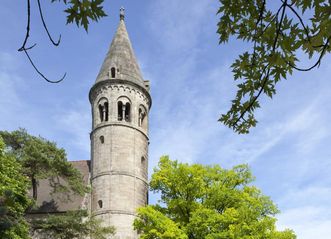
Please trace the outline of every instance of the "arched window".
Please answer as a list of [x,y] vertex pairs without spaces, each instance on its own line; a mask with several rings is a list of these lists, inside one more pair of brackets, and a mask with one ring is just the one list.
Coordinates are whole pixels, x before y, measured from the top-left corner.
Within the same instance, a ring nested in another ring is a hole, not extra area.
[[111,70],[111,77],[114,78],[115,78],[116,74],[116,70],[115,67],[112,67]]
[[98,200],[99,209],[100,208],[104,207],[103,206],[103,204],[102,200]]
[[131,120],[131,104],[130,99],[125,96],[122,96],[118,98],[117,106],[118,120],[119,121],[123,121],[130,122]]
[[147,129],[147,113],[146,108],[142,105],[140,105],[138,115],[139,113],[138,118],[138,126],[143,127],[141,128]]
[[131,120],[130,114],[131,108],[130,103],[126,103],[125,106],[125,121],[130,122]]
[[119,101],[118,104],[118,120],[121,121],[122,121],[123,117],[123,105],[122,101]]
[[107,121],[108,121],[109,109],[109,105],[107,99],[103,98],[100,100],[99,101],[98,108],[99,112],[100,122]]

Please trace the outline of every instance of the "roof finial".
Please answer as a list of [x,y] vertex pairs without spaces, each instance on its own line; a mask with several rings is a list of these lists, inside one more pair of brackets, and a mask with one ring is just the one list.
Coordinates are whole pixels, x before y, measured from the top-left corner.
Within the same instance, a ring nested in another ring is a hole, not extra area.
[[120,20],[124,20],[125,15],[125,11],[124,7],[121,7],[120,10]]

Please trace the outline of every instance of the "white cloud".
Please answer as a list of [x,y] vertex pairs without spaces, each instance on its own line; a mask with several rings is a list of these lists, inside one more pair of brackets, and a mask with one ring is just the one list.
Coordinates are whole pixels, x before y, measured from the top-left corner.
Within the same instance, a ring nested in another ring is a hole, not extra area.
[[[166,97],[170,100],[160,101],[156,102],[152,107],[158,107],[157,111],[157,115],[152,114],[152,118],[155,124],[151,130],[152,142],[151,146],[152,152],[150,157],[158,161],[158,157],[164,154],[169,154],[172,158],[187,162],[193,162],[198,161],[200,153],[209,149],[213,142],[209,140],[221,130],[217,121],[220,104],[215,104],[215,97],[218,97],[220,89],[222,92],[222,87],[218,88],[214,87],[219,82],[219,78],[227,74],[227,70],[223,68],[206,74],[204,80],[212,83],[205,86],[206,94],[201,94],[194,88],[181,88],[174,90],[179,93],[169,92]],[[190,79],[185,73],[179,75],[185,80]],[[157,142],[157,146],[153,146],[153,142]],[[182,71],[186,72],[186,66]],[[194,65],[194,61],[190,64]]]
[[315,238],[322,239],[326,239],[330,238],[331,226],[331,222],[330,215],[331,211],[330,208],[322,207],[311,207],[302,207],[292,208],[288,210],[282,212],[278,217],[277,228],[283,230],[281,229],[289,228],[294,230],[298,238],[299,239],[310,239]]
[[[89,155],[90,149],[90,140],[89,135],[91,127],[91,115],[89,107],[85,102],[80,101],[67,106],[65,109],[60,110],[54,115],[53,119],[56,124],[57,129],[68,137],[63,137],[62,142],[69,146],[67,148],[68,155],[70,160],[87,160],[90,158],[73,158],[79,155]],[[76,151],[80,153],[72,153]]]
[[166,1],[158,1],[150,6],[152,13],[150,20],[150,25],[155,34],[156,34],[159,41],[167,44],[163,44],[160,46],[165,47],[165,54],[183,52],[195,50],[197,49],[198,40],[198,36],[202,33],[203,29],[206,25],[202,24],[206,18],[206,13],[213,9],[211,7],[213,3],[212,1],[183,1],[170,0]]
[[4,52],[0,52],[0,114],[0,124],[2,129],[9,128],[13,129],[13,127],[21,122],[21,117],[24,117],[24,109],[26,109],[26,105],[24,100],[20,98],[20,93],[23,88],[24,90],[24,80],[15,72],[15,68],[17,64],[13,56],[9,54]]

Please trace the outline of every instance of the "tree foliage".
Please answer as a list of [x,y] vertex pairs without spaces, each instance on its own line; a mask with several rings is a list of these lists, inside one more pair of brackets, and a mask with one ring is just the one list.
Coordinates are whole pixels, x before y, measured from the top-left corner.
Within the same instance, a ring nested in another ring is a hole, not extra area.
[[[52,239],[67,239],[84,238],[87,236],[92,236],[96,239],[106,239],[108,235],[114,234],[114,227],[103,227],[101,221],[89,216],[86,210],[80,210],[72,211],[61,214],[49,215],[39,219],[34,219],[26,221],[24,217],[31,207],[36,199],[38,195],[37,191],[38,181],[42,179],[49,179],[50,184],[53,188],[53,192],[61,192],[69,197],[69,193],[73,192],[82,195],[89,192],[89,188],[83,183],[82,176],[78,170],[73,167],[71,163],[67,161],[65,151],[62,149],[57,148],[56,144],[41,137],[36,137],[29,134],[23,128],[12,132],[0,131],[0,238],[17,239],[29,239],[29,229],[38,233],[38,238],[42,237]],[[29,198],[27,190],[32,187],[34,200]]]
[[103,9],[102,3],[103,5],[104,0],[51,0],[51,2],[62,2],[67,5],[67,8],[64,10],[67,14],[67,24],[75,22],[77,26],[83,26],[87,33],[90,21],[94,21],[96,22],[101,18],[107,16]]
[[0,136],[2,136],[6,145],[7,152],[14,156],[21,165],[23,174],[29,178],[33,191],[33,197],[36,201],[38,195],[37,188],[39,179],[49,179],[49,180],[54,192],[68,192],[70,191],[82,195],[89,191],[89,189],[83,182],[81,173],[73,167],[71,163],[67,161],[66,154],[64,149],[59,149],[54,142],[51,142],[43,138],[30,135],[23,128],[12,132],[4,131],[0,131]]
[[253,238],[258,239],[292,239],[296,238],[294,234],[291,230],[277,231],[275,227],[276,220],[274,216],[279,212],[277,208],[270,199],[262,194],[260,190],[250,184],[254,179],[247,165],[239,165],[229,170],[224,169],[217,165],[213,166],[205,166],[198,164],[189,165],[172,161],[167,157],[162,157],[151,178],[150,187],[152,191],[161,194],[161,198],[159,204],[143,207],[138,210],[138,219],[135,220],[134,226],[141,234],[141,239],[169,239],[173,238],[192,239],[216,239],[242,238],[249,239]]
[[107,239],[109,235],[114,235],[114,227],[105,227],[101,226],[101,221],[95,218],[89,216],[86,210],[77,210],[68,212],[62,215],[51,215],[45,218],[33,220],[31,226],[33,231],[37,234],[39,239],[78,239],[90,237],[94,239]]
[[[225,0],[220,0],[221,7],[219,9],[220,20],[218,24],[218,33],[220,37],[220,43],[225,43],[232,37],[251,44],[251,50],[243,53],[235,60],[231,67],[234,74],[234,80],[239,82],[237,85],[238,89],[229,111],[221,116],[220,121],[237,132],[240,133],[248,133],[250,128],[255,126],[257,122],[254,116],[255,110],[260,107],[258,98],[263,94],[272,98],[276,92],[276,85],[280,80],[285,79],[295,71],[308,71],[320,65],[323,56],[331,51],[330,40],[331,42],[331,6],[329,0],[282,0],[278,1],[254,0],[250,1],[242,0],[237,1]],[[300,61],[298,55],[303,52],[314,61],[311,66],[306,68],[299,66]],[[271,6],[276,2],[279,6],[275,7]]]
[[31,202],[27,196],[28,182],[27,178],[21,174],[21,167],[15,158],[5,152],[5,145],[0,135],[0,238],[13,239],[23,239],[28,238],[28,232],[29,234],[27,223],[24,218],[24,214],[27,208],[30,206]]

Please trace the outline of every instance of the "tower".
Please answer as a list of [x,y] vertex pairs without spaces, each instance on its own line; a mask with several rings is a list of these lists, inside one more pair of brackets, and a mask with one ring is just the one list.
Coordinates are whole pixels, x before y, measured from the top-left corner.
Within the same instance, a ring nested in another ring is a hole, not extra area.
[[148,115],[151,104],[151,98],[149,92],[149,81],[144,81],[134,54],[124,21],[124,9],[121,9],[119,25],[95,82],[88,94],[92,109],[91,156],[92,167],[91,174],[92,195],[91,200],[91,213],[96,217],[102,219],[104,225],[115,226],[116,230],[115,239],[134,239],[139,237],[132,227],[137,208],[147,204],[148,196],[147,177],[148,155]]

